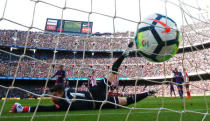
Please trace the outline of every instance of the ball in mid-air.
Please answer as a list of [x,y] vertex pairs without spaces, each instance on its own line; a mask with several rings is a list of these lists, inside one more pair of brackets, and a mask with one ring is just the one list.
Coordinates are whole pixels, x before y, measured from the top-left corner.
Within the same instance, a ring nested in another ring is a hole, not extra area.
[[172,57],[177,53],[181,39],[180,34],[180,32],[178,31],[176,22],[170,18],[164,15],[158,14],[157,13],[149,16],[142,21],[137,32],[136,33],[135,40],[137,49],[139,54],[144,57],[148,60],[154,62],[161,62],[169,60]]

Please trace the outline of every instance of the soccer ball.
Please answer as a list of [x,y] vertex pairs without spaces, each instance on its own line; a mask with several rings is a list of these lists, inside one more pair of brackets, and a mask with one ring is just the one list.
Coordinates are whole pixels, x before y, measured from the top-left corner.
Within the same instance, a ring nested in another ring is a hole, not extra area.
[[136,33],[135,40],[137,49],[139,54],[144,57],[148,60],[154,62],[161,62],[169,60],[171,58],[177,53],[181,39],[180,34],[180,32],[178,31],[176,22],[170,18],[164,15],[158,14],[157,13],[152,15],[151,15],[144,19],[139,26],[139,28],[137,32]]

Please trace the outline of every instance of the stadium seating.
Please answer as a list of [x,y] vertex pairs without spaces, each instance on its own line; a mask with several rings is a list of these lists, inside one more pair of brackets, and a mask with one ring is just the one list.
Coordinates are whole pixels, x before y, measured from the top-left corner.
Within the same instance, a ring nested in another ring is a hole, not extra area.
[[[189,73],[192,72],[210,70],[210,65],[208,64],[208,60],[210,57],[210,49],[203,50],[185,53],[184,56],[183,64],[182,63],[183,53],[178,54],[173,58],[166,63],[166,75],[172,75],[172,70],[176,67],[182,67],[182,64],[186,68]],[[121,73],[120,77],[134,77],[139,76],[143,77],[147,77],[164,76],[164,69],[163,64],[155,63],[151,63],[147,61],[143,58],[135,57],[127,57],[123,63],[120,69],[120,73]],[[47,77],[49,66],[48,64],[44,64],[39,62],[35,62],[34,60],[28,58],[24,58],[20,63],[19,70],[17,76],[20,77]],[[80,72],[81,77],[88,77],[91,67],[99,71],[97,73],[96,71],[97,77],[104,77],[108,71],[110,64],[110,58],[99,56],[94,56],[85,58],[83,67],[87,67],[81,69]],[[65,55],[59,54],[56,58],[56,63],[66,64],[67,77],[74,77],[78,75],[78,71],[83,61],[82,57],[78,58],[73,58],[73,55]],[[18,57],[13,56],[0,52],[0,69],[1,67],[0,74],[2,76],[14,76],[15,71],[17,67],[18,61]],[[52,55],[44,53],[41,55],[37,53],[36,58],[44,61],[49,63],[52,62]],[[58,66],[55,66],[53,70],[56,71]],[[112,58],[112,63],[115,59],[117,58]]]
[[[66,35],[61,35],[57,36],[56,34],[48,33],[35,32],[31,32],[15,30],[0,30],[0,45],[3,46],[18,46],[16,45],[24,46],[28,34],[28,40],[27,47],[41,48],[46,48],[50,49],[55,48],[57,42],[58,43],[57,48],[64,49],[73,49],[84,50],[84,41],[85,43],[85,49],[94,51],[117,50],[121,50],[125,49],[129,41],[132,41],[134,37],[134,32],[126,32],[122,33],[118,32],[114,34],[114,39],[112,35],[90,36]],[[94,55],[85,57],[84,62],[81,56],[77,55],[60,54],[56,54],[56,63],[65,64],[65,69],[67,73],[67,77],[71,78],[80,77],[88,77],[92,68],[98,70],[95,75],[98,77],[105,77],[111,65],[117,58],[108,58],[107,56],[99,55]],[[201,71],[210,70],[210,66],[208,61],[210,57],[210,49],[205,49],[197,51],[177,54],[176,53],[175,57],[166,62],[166,75],[172,75],[172,70],[176,67],[185,67],[189,73]],[[143,58],[137,57],[127,57],[123,63],[120,69],[120,77],[149,77],[164,76],[164,65],[157,63],[151,63],[147,61]],[[209,30],[203,28],[209,28],[208,26],[201,24],[195,24],[191,26],[185,26],[180,29],[185,32],[182,39],[181,46],[185,46],[192,45],[200,43],[209,42],[210,35]],[[21,60],[20,65],[18,69],[17,77],[47,77],[49,66],[48,64],[44,64],[25,57]],[[9,76],[13,77],[17,68],[18,60],[20,58],[6,53],[0,52],[0,76]],[[37,54],[27,54],[30,56],[48,63],[52,62],[53,55],[45,52],[41,53]],[[26,93],[22,93],[18,90],[14,90],[9,93],[9,97],[15,97],[16,94],[23,98],[30,96]],[[30,87],[32,88],[27,88],[27,90],[40,94],[42,89],[38,89],[35,87]],[[134,86],[127,86],[125,90],[129,93],[134,93]],[[196,85],[199,87],[203,87],[203,82],[199,81],[200,82],[190,82],[194,85]],[[201,89],[191,87],[192,93],[198,92],[202,93]],[[58,65],[53,66],[52,74],[58,69]],[[143,91],[143,86],[138,86],[138,91]],[[0,89],[1,94],[5,94],[5,89]],[[195,27],[199,31],[192,31],[193,29],[189,27]],[[22,54],[17,52],[16,52],[12,51],[17,54]],[[208,82],[206,87],[210,86]],[[169,86],[164,85],[166,89]],[[83,66],[81,65],[83,62]]]

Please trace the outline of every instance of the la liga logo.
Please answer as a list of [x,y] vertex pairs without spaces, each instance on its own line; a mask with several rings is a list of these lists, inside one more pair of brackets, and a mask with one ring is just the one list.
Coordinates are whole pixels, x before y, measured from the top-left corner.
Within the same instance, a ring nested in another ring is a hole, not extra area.
[[144,48],[147,44],[146,40],[142,40],[141,44],[142,44]]

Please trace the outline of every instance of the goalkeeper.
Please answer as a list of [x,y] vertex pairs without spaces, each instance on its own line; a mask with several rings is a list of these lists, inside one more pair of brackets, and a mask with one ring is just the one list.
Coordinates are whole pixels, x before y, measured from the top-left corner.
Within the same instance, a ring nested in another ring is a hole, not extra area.
[[[52,102],[55,104],[51,106],[38,106],[37,112],[48,112],[53,111],[51,112],[58,111],[66,111],[70,104],[70,110],[82,110],[99,109],[102,104],[102,101],[106,100],[106,97],[108,90],[106,87],[111,87],[112,82],[116,79],[117,73],[120,66],[125,57],[129,54],[129,49],[133,46],[133,42],[132,42],[127,46],[129,47],[122,55],[122,56],[117,59],[114,63],[112,67],[112,72],[109,74],[108,79],[105,78],[98,83],[96,87],[95,85],[94,87],[89,89],[89,91],[75,91],[74,89],[70,88],[63,88],[62,85],[56,85],[52,88],[50,90],[51,94],[57,97],[52,97]],[[125,106],[135,103],[135,98],[137,102],[151,95],[156,92],[154,90],[150,90],[150,91],[143,93],[134,95],[131,95],[126,97],[112,96],[108,96],[107,99],[108,102],[103,105],[104,110],[105,109],[113,109],[118,108],[120,107],[115,104],[117,104]],[[21,106],[21,104],[17,103],[15,103],[11,108],[10,112],[12,113],[17,112],[34,112],[36,108],[36,106]]]

